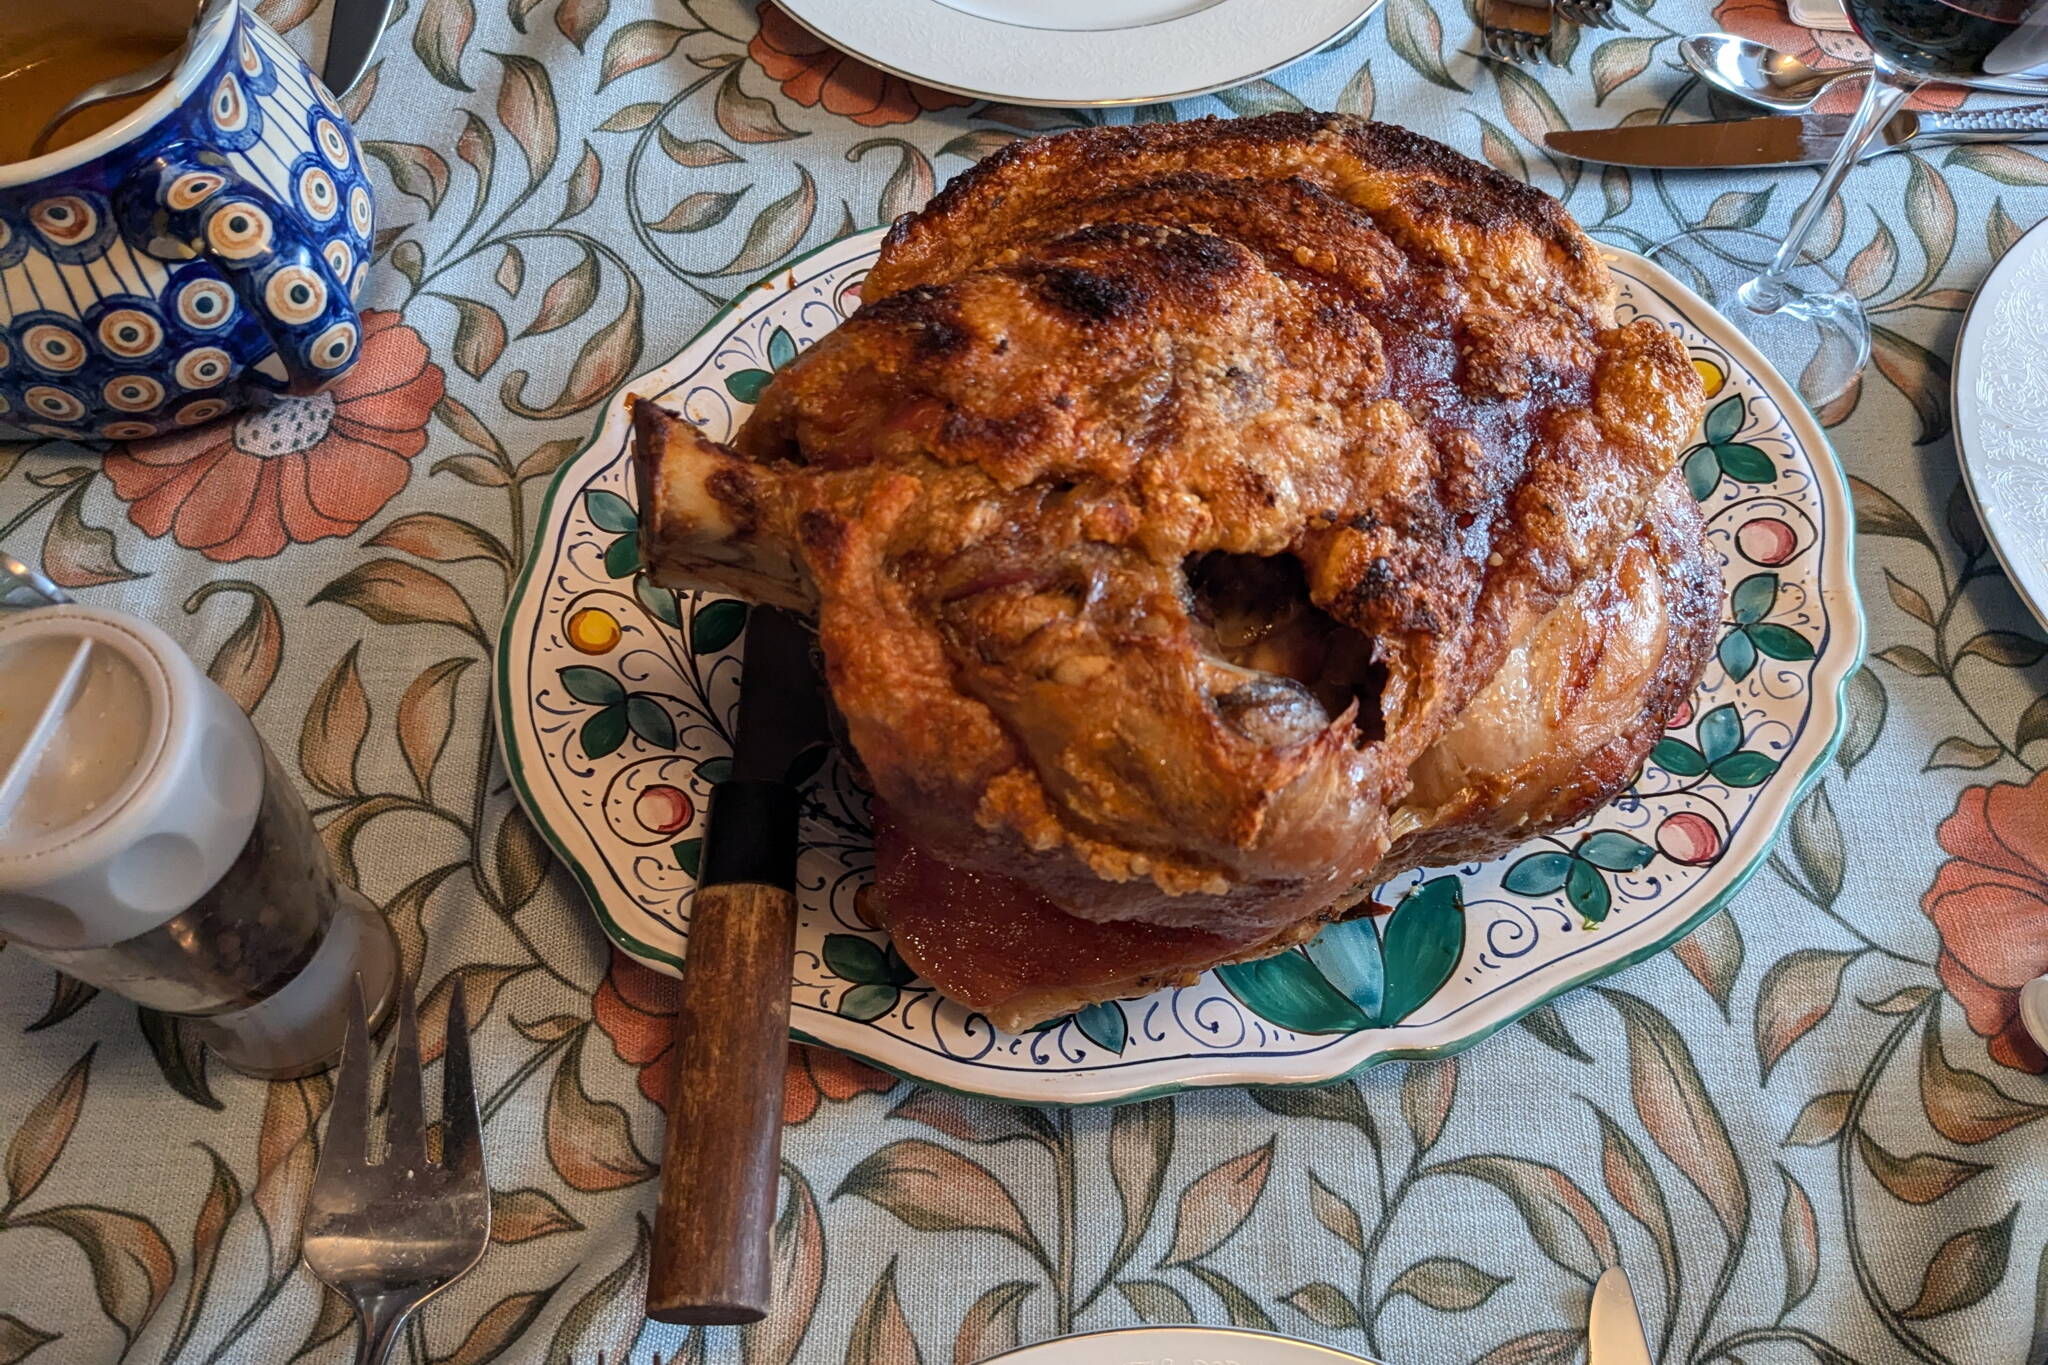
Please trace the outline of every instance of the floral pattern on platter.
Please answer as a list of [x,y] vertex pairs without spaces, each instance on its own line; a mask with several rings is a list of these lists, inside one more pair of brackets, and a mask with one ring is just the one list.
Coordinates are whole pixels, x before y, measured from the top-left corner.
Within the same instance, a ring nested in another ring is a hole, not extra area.
[[218,3],[202,23],[199,44],[219,43],[212,66],[161,122],[77,167],[0,189],[0,427],[80,440],[140,440],[200,424],[255,397],[310,392],[343,373],[357,357],[361,330],[353,302],[368,274],[373,224],[367,178],[348,122],[296,53],[254,14]]
[[[1015,1037],[922,984],[859,914],[855,895],[872,867],[864,796],[845,764],[832,759],[807,794],[799,878],[802,913],[792,1027],[801,1035],[938,1085],[1042,1102],[1090,1102],[1185,1085],[1326,1080],[1385,1057],[1437,1054],[1469,1044],[1563,989],[1656,950],[1714,911],[1762,858],[1778,823],[1835,742],[1840,686],[1860,658],[1861,626],[1848,576],[1844,490],[1828,448],[1710,313],[1647,263],[1618,257],[1623,317],[1652,316],[1682,335],[1712,396],[1697,444],[1682,457],[1731,593],[1716,661],[1632,788],[1579,829],[1536,840],[1495,863],[1413,874],[1378,892],[1393,913],[1330,928],[1308,947],[1212,973],[1195,986],[1100,1006]],[[615,406],[590,446],[560,472],[498,655],[509,763],[531,813],[581,878],[614,942],[644,962],[672,971],[681,964],[708,789],[727,774],[746,605],[731,599],[654,589],[641,575],[623,409]],[[672,363],[628,387],[677,409],[717,439],[731,435],[772,373],[852,311],[877,233],[833,244],[749,291]]]

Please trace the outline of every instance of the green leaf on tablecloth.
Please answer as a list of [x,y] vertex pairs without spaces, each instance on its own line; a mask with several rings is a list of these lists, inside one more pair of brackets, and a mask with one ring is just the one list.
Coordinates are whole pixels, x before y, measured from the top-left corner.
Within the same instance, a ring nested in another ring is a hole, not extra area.
[[314,697],[302,723],[299,741],[299,767],[309,783],[323,795],[345,798],[361,795],[356,770],[371,721],[370,705],[359,676],[358,661],[361,642],[351,646],[329,672]]
[[1945,520],[1949,534],[1966,555],[1975,556],[1983,554],[1987,547],[1984,529],[1967,484],[1959,479],[1951,488],[1947,504]]
[[1356,1253],[1363,1255],[1368,1244],[1361,1217],[1354,1206],[1310,1169],[1308,1173],[1310,1210],[1317,1221]]
[[11,1137],[5,1152],[4,1166],[9,1206],[17,1205],[34,1193],[61,1155],[76,1126],[88,1090],[91,1066],[98,1044],[93,1044],[31,1108]]
[[1814,1147],[1828,1145],[1840,1137],[1854,1098],[1853,1092],[1844,1090],[1823,1093],[1806,1102],[1783,1143],[1788,1146]]
[[1731,593],[1730,602],[1732,613],[1737,622],[1747,624],[1760,621],[1769,614],[1779,593],[1779,576],[1772,572],[1762,572],[1745,577]]
[[1545,851],[1525,856],[1511,865],[1503,879],[1504,888],[1518,895],[1541,896],[1553,894],[1564,886],[1573,860],[1569,854],[1559,851]]
[[1717,647],[1716,655],[1731,680],[1738,682],[1745,680],[1756,665],[1758,653],[1755,643],[1746,631],[1736,630],[1725,636]]
[[1777,468],[1768,455],[1754,445],[1743,443],[1731,443],[1714,446],[1714,453],[1722,471],[1735,480],[1758,484],[1772,483],[1777,477]]
[[899,1259],[892,1257],[865,1300],[855,1320],[844,1358],[844,1365],[921,1365],[922,1358],[902,1309],[896,1286]]
[[998,129],[978,129],[961,133],[944,144],[935,155],[942,156],[959,156],[971,162],[977,162],[994,152],[1020,139],[1018,134]]
[[245,713],[253,713],[267,694],[279,668],[284,646],[282,621],[274,600],[264,588],[249,581],[222,579],[203,584],[184,601],[183,609],[189,616],[218,593],[244,593],[250,598],[249,610],[216,651],[206,670],[209,678],[222,687]]
[[1932,548],[1932,543],[1918,519],[1895,499],[1881,489],[1851,475],[1849,481],[1855,513],[1856,530],[1859,535],[1882,536],[1909,539]]
[[85,983],[60,971],[52,971],[52,996],[49,1004],[38,1018],[24,1027],[23,1032],[32,1033],[51,1027],[70,1017],[97,996],[99,988]]
[[1590,67],[1596,96],[1595,104],[1603,104],[1606,97],[1644,72],[1663,38],[1623,36],[1608,40],[1594,51]]
[[113,531],[88,524],[83,517],[83,506],[94,485],[90,482],[80,482],[63,498],[43,537],[42,570],[57,586],[67,589],[90,588],[147,577],[126,567],[120,559]]
[[1731,788],[1746,789],[1760,785],[1778,770],[1779,764],[1776,760],[1755,751],[1744,750],[1715,761],[1710,767],[1711,775]]
[[1986,245],[1993,260],[2001,257],[2017,243],[2025,231],[2010,215],[2000,198],[1995,200],[1991,214],[1986,224]]
[[1369,60],[1359,66],[1337,97],[1334,107],[1337,112],[1344,113],[1368,120],[1372,119],[1376,100],[1376,87]]
[[1926,445],[1949,434],[1950,425],[1947,400],[1951,382],[1949,360],[1888,327],[1871,326],[1873,364],[1913,405],[1919,424],[1914,445]]
[[1449,73],[1442,55],[1443,34],[1441,22],[1428,0],[1388,0],[1385,23],[1388,41],[1397,55],[1427,81],[1454,92],[1467,93],[1467,88],[1456,81]]
[[1901,988],[1877,1000],[1858,1000],[1862,1007],[1876,1014],[1894,1017],[1909,1013],[1923,1005],[1936,991],[1934,987],[1923,985],[1914,985]]
[[1605,1185],[1617,1204],[1647,1232],[1657,1247],[1665,1302],[1673,1302],[1681,1284],[1680,1261],[1677,1238],[1667,1196],[1659,1178],[1632,1137],[1602,1109],[1588,1101],[1600,1128],[1602,1140],[1601,1169]]
[[758,273],[792,253],[801,242],[813,219],[817,201],[816,185],[808,170],[798,165],[799,182],[796,188],[761,211],[752,223],[738,252],[721,268],[705,273],[712,278]]
[[2048,160],[2014,145],[1984,144],[1959,147],[1944,157],[1943,166],[1960,166],[1986,176],[2002,184],[2024,187],[2048,186]]
[[1392,1027],[1430,999],[1451,975],[1464,949],[1465,922],[1461,883],[1455,876],[1442,876],[1426,881],[1403,897],[1389,918],[1383,939],[1387,978],[1386,996],[1377,1026]]
[[[1540,82],[1516,66],[1496,63],[1492,67],[1502,111],[1513,128],[1532,145],[1542,148],[1547,134],[1568,130],[1569,125],[1553,98]],[[1546,155],[1560,177],[1563,197],[1568,198],[1576,187],[1584,164],[1573,158]]]
[[1028,1281],[1007,1281],[985,1291],[966,1312],[956,1335],[953,1360],[969,1362],[978,1361],[1015,1350],[1020,1343],[1019,1316],[1023,1303],[1038,1286]]
[[[1029,1140],[1051,1148],[1059,1141],[1053,1124],[1037,1109],[922,1087],[911,1087],[900,1102],[887,1113],[889,1118],[921,1123],[954,1138],[983,1145],[994,1145],[1017,1140]],[[1146,1105],[1119,1107],[1111,1117],[1120,1119],[1146,1109]],[[1113,1172],[1117,1145],[1117,1128],[1113,1123],[1111,1140]]]
[[1214,97],[1239,117],[1250,117],[1277,112],[1302,112],[1307,108],[1298,97],[1270,80],[1261,78],[1214,92]]
[[0,1365],[12,1365],[25,1359],[43,1346],[60,1338],[61,1333],[46,1333],[30,1326],[19,1318],[10,1314],[0,1313]]
[[1704,501],[1721,482],[1722,472],[1717,452],[1712,446],[1702,445],[1685,458],[1683,468],[1689,489],[1696,501]]
[[656,749],[673,749],[676,743],[676,733],[673,720],[663,705],[652,697],[645,694],[635,694],[626,701],[626,713],[628,724],[632,732],[648,745]]
[[1957,211],[1953,196],[1944,179],[1918,154],[1908,153],[1909,175],[1905,198],[1906,217],[1922,247],[1925,263],[1920,279],[1911,292],[1918,295],[1933,284],[1949,261],[1956,237]]
[[1620,990],[1601,988],[1599,993],[1615,1006],[1623,1019],[1630,1058],[1631,1094],[1640,1120],[1655,1143],[1707,1201],[1733,1246],[1745,1239],[1750,1217],[1750,1192],[1746,1176],[1729,1139],[1726,1127],[1705,1088],[1684,1038],[1665,1015],[1640,998]]
[[581,52],[590,36],[604,23],[609,14],[610,0],[559,0],[554,15],[556,27]]
[[136,1215],[93,1205],[75,1204],[10,1215],[9,1228],[41,1228],[60,1233],[75,1243],[86,1254],[101,1309],[121,1331],[125,1342],[132,1344],[166,1297],[176,1270],[176,1260],[167,1241],[151,1222]]
[[1850,291],[1859,299],[1868,300],[1882,293],[1891,284],[1896,272],[1898,254],[1895,237],[1881,217],[1875,220],[1875,229],[1871,240],[1853,257],[1844,273],[1844,280]]
[[520,54],[495,52],[491,54],[501,63],[502,73],[495,109],[500,123],[520,147],[529,167],[529,189],[538,186],[552,169],[559,151],[559,131],[557,109],[552,83],[546,67],[534,58]]
[[550,1341],[543,1365],[581,1365],[595,1360],[614,1344],[621,1313],[644,1300],[650,1260],[651,1236],[645,1213],[636,1212],[634,1244],[624,1259],[583,1294],[567,1311]]
[[901,992],[896,986],[880,983],[865,983],[848,990],[840,999],[836,1011],[840,1016],[860,1022],[870,1022],[886,1015],[895,1008]]
[[[597,131],[614,132],[636,131],[655,121],[661,114],[663,107],[659,101],[644,101],[623,106],[597,125]],[[663,136],[668,137],[664,129]]]
[[1975,656],[2009,668],[2025,668],[2037,663],[2048,653],[2048,643],[2024,634],[2002,630],[1988,630],[1975,635],[1957,651],[1957,657]]
[[603,566],[608,576],[615,580],[632,577],[642,566],[638,531],[623,534],[609,545],[603,555]]
[[493,182],[496,153],[495,133],[474,111],[464,110],[464,129],[455,142],[458,157],[473,168],[476,179],[471,211],[472,218],[481,215],[488,201]]
[[890,1213],[919,1232],[985,1231],[1010,1240],[1046,1266],[1047,1256],[1009,1189],[988,1169],[957,1151],[920,1139],[904,1139],[892,1143],[863,1159],[845,1177],[830,1198],[858,1197]]
[[1779,1239],[1786,1270],[1786,1287],[1781,1317],[1788,1315],[1809,1295],[1817,1279],[1819,1264],[1819,1228],[1813,1205],[1803,1188],[1780,1161],[1776,1164],[1783,1187]]
[[607,707],[591,715],[583,724],[579,738],[586,757],[593,760],[605,757],[614,752],[622,745],[628,732],[628,722],[624,704]]
[[1591,1063],[1596,1059],[1577,1042],[1570,1032],[1555,1004],[1546,1001],[1516,1021],[1521,1028],[1546,1046],[1566,1057],[1582,1063]]
[[1217,976],[1233,996],[1258,1016],[1289,1031],[1308,1034],[1350,1032],[1368,1027],[1371,1023],[1359,1008],[1330,985],[1305,956],[1291,950],[1268,958],[1218,967]]
[[691,618],[691,649],[695,654],[717,653],[733,644],[744,630],[750,609],[746,602],[729,597],[699,603]]
[[1248,1221],[1262,1195],[1270,1175],[1276,1139],[1270,1139],[1263,1145],[1216,1164],[1185,1187],[1178,1201],[1174,1231],[1168,1249],[1159,1262],[1160,1267],[1192,1267],[1224,1245]]
[[1674,737],[1666,736],[1658,741],[1651,750],[1650,761],[1676,776],[1696,776],[1706,772],[1707,760],[1693,745]]
[[1706,444],[1718,446],[1731,441],[1740,429],[1744,419],[1744,403],[1740,396],[1732,395],[1721,400],[1710,409],[1703,422],[1702,439]]
[[[1727,191],[1716,197],[1700,220],[1700,227],[1731,229],[1753,228],[1762,220],[1768,210],[1773,189],[1758,191]],[[1735,430],[1730,427],[1725,435],[1708,434],[1707,440],[1717,443],[1728,440]],[[1711,434],[1715,428],[1710,415],[1708,429]],[[1723,402],[1737,402],[1739,412],[1739,399],[1730,399]]]
[[1540,1249],[1555,1264],[1590,1281],[1596,1279],[1602,1267],[1615,1263],[1617,1254],[1612,1232],[1600,1210],[1560,1168],[1511,1154],[1478,1154],[1426,1167],[1421,1175],[1459,1176],[1489,1183],[1513,1203]]
[[597,89],[601,90],[621,76],[669,58],[689,30],[651,19],[631,21],[617,29],[608,40],[601,58]]
[[1434,1148],[1442,1133],[1455,1101],[1460,1064],[1454,1056],[1435,1060],[1419,1060],[1408,1063],[1401,1083],[1400,1106],[1419,1156]]
[[1621,831],[1608,830],[1594,833],[1583,840],[1575,851],[1577,856],[1593,866],[1608,871],[1624,873],[1637,871],[1644,867],[1655,857],[1656,851],[1653,846]]
[[657,140],[664,153],[675,163],[693,169],[740,163],[742,158],[720,143],[709,139],[683,140],[669,133],[666,128],[658,128]]
[[1503,174],[1522,181],[1528,181],[1528,167],[1518,145],[1509,134],[1475,112],[1473,116],[1480,126],[1480,155],[1492,166]]
[[596,254],[586,245],[582,247],[582,259],[551,283],[544,294],[535,318],[519,335],[526,337],[551,332],[581,317],[597,299],[601,282],[601,271]]
[[625,700],[626,694],[624,687],[613,675],[602,669],[586,665],[578,665],[559,669],[558,676],[564,688],[572,698],[590,705],[610,706]]
[[1789,829],[1791,848],[1798,866],[1802,888],[1809,897],[1824,906],[1831,906],[1840,893],[1845,876],[1847,853],[1843,833],[1828,796],[1826,786],[1822,782],[1794,810]]
[[380,624],[444,624],[459,628],[486,648],[491,647],[464,599],[445,578],[403,561],[380,557],[357,566],[325,586],[309,600],[309,606],[329,601],[354,608]]
[[1859,956],[1856,952],[1802,948],[1786,955],[1766,971],[1759,986],[1755,1025],[1755,1043],[1762,1084],[1767,1085],[1774,1068],[1787,1050],[1825,1019],[1838,1003],[1843,972]]
[[1922,1321],[1967,1308],[1983,1300],[2001,1284],[2009,1265],[2013,1229],[2019,1207],[2016,1203],[1999,1223],[1969,1229],[1946,1240],[1936,1252],[1925,1273],[1917,1298],[1898,1315],[1908,1321]]
[[497,270],[494,274],[494,279],[509,298],[516,297],[523,287],[524,279],[524,257],[516,245],[508,243],[505,247]]
[[1959,736],[1951,736],[1938,744],[1923,767],[1923,771],[1947,768],[1974,770],[1985,768],[1998,761],[2004,751],[1997,746],[1978,743]]
[[1924,596],[1887,569],[1884,571],[1889,598],[1903,611],[1923,624],[1933,626],[1935,615]]
[[1404,1294],[1440,1312],[1464,1312],[1480,1307],[1511,1278],[1491,1274],[1458,1258],[1434,1257],[1417,1263],[1395,1277],[1387,1290],[1388,1297]]
[[1606,918],[1611,908],[1612,895],[1605,878],[1597,868],[1580,859],[1573,859],[1565,886],[1567,901],[1588,924],[1598,924]]
[[[195,1220],[192,1244],[192,1259],[185,1298],[175,1332],[165,1353],[165,1360],[174,1360],[187,1342],[202,1313],[211,1283],[221,1242],[228,1225],[242,1204],[242,1190],[232,1170],[211,1147],[195,1142],[211,1163],[209,1187]],[[0,1363],[7,1358],[0,1352]]]
[[1297,1119],[1313,1119],[1344,1124],[1356,1130],[1373,1146],[1380,1142],[1377,1125],[1355,1081],[1346,1080],[1325,1086],[1276,1088],[1252,1086],[1245,1089],[1253,1102],[1270,1113]]
[[507,344],[507,332],[502,317],[490,306],[464,297],[432,292],[428,296],[452,304],[458,313],[452,349],[457,366],[471,378],[479,378],[495,364]]
[[1114,1054],[1122,1054],[1128,1039],[1128,1024],[1121,1007],[1115,1001],[1105,1001],[1092,1004],[1074,1013],[1073,1018],[1077,1030],[1092,1043]]
[[1887,1150],[1866,1132],[1855,1133],[1859,1152],[1871,1173],[1894,1197],[1907,1204],[1921,1206],[1936,1202],[1993,1168],[1989,1165],[1956,1159],[1940,1153],[1924,1152],[1902,1157]]
[[360,144],[363,152],[384,165],[396,190],[426,203],[429,217],[436,212],[449,186],[450,168],[441,154],[428,147],[411,143],[367,140]]
[[[1474,1365],[1572,1365],[1578,1359],[1585,1344],[1586,1333],[1581,1329],[1560,1328],[1543,1330],[1522,1335],[1504,1342],[1476,1361]],[[1625,0],[1630,6],[1647,11],[1649,0]],[[1839,1365],[1831,1361],[1822,1365]]]
[[1386,983],[1386,971],[1378,933],[1370,917],[1362,916],[1327,927],[1302,950],[1328,983],[1356,1005],[1367,1019],[1376,1018],[1383,1002]]
[[1364,1320],[1344,1292],[1328,1282],[1316,1281],[1279,1296],[1280,1300],[1322,1327],[1334,1330],[1354,1330],[1364,1327]]
[[1762,623],[1751,627],[1745,633],[1761,653],[1775,660],[1797,662],[1815,658],[1816,652],[1813,643],[1795,629],[1776,623]]
[[1229,1322],[1234,1327],[1269,1333],[1277,1330],[1275,1324],[1252,1295],[1222,1272],[1198,1263],[1185,1265],[1185,1269],[1214,1293],[1222,1303]]
[[1730,1014],[1729,998],[1745,957],[1745,946],[1737,923],[1731,914],[1712,915],[1674,946],[1673,954],[1710,995],[1726,1019]]
[[2028,706],[2018,721],[2014,743],[2015,750],[2021,750],[2038,739],[2048,738],[2048,695],[2036,697]]
[[1138,1318],[1148,1325],[1192,1324],[1197,1320],[1194,1311],[1179,1291],[1168,1285],[1152,1280],[1118,1281],[1117,1288]]
[[2016,1100],[1977,1072],[1952,1067],[1943,1048],[1939,1015],[1930,1011],[1924,1026],[1920,1073],[1920,1091],[1923,1109],[1931,1126],[1945,1138],[1963,1145],[1980,1145],[2048,1114],[2048,1107]]
[[698,191],[684,196],[660,219],[646,224],[651,230],[667,234],[684,234],[704,231],[724,221],[744,195],[745,190],[729,192]]
[[740,79],[744,66],[734,64],[722,80],[714,101],[713,113],[719,128],[733,141],[750,144],[779,143],[808,135],[790,128],[783,122],[773,101],[749,95],[741,86]]
[[[508,1296],[486,1311],[470,1328],[452,1355],[434,1358],[432,1365],[485,1365],[498,1360],[529,1330],[564,1281],[559,1281],[545,1289],[519,1293]],[[494,1214],[494,1241],[496,1231]]]
[[1938,676],[1942,671],[1941,666],[1921,649],[1910,645],[1901,644],[1887,647],[1875,652],[1875,657],[1914,677],[1927,677]]
[[476,19],[472,0],[424,0],[414,26],[412,46],[424,69],[442,84],[457,91],[468,92],[473,88],[462,79],[459,68],[464,51],[474,30]]
[[[1888,709],[1888,701],[1882,683],[1866,665],[1858,668],[1845,683],[1846,712],[1843,737],[1835,759],[1845,773],[1849,773],[1871,752],[1882,732]],[[2044,709],[2042,719],[2048,725],[2048,709]]]

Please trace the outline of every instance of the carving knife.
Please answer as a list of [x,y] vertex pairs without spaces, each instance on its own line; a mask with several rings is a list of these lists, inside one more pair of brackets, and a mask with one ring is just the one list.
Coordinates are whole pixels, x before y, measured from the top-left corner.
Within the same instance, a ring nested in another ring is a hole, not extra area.
[[829,733],[810,632],[788,611],[755,604],[747,622],[731,777],[713,786],[694,897],[675,1033],[671,1099],[647,1296],[649,1317],[674,1324],[741,1324],[762,1319],[771,1304],[770,1231],[775,1218],[797,908],[794,893],[800,782]]
[[1592,1299],[1588,1330],[1588,1365],[1651,1365],[1651,1353],[1626,1275],[1618,1264],[1605,1269],[1596,1285]]
[[[1579,160],[1633,167],[1672,169],[1724,169],[1826,164],[1848,130],[1848,116],[1812,114],[1551,132],[1543,140],[1550,149]],[[1911,148],[1983,142],[2011,142],[2048,139],[2048,103],[2026,106],[1948,111],[1902,111],[1888,120],[1871,143],[1866,156]]]
[[321,74],[322,82],[337,99],[353,86],[367,67],[394,8],[395,0],[337,0],[332,8],[328,41]]

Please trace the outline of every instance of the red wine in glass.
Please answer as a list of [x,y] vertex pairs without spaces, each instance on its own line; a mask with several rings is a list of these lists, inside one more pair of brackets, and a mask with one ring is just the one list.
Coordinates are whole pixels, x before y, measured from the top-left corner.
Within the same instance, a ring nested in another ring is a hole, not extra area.
[[2048,5],[2036,0],[1846,0],[1846,8],[1856,31],[1880,59],[1902,73],[1925,80],[1968,84],[1985,76],[2004,78],[2038,76],[2048,90]]

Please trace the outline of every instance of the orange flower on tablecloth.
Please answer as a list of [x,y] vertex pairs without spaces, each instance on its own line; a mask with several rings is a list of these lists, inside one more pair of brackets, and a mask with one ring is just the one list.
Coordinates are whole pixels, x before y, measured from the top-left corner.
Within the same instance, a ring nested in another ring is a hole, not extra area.
[[[1833,69],[1870,60],[1869,49],[1853,33],[1809,30],[1794,24],[1786,14],[1785,0],[1722,0],[1713,11],[1716,24],[1724,31],[1764,43],[1790,53],[1818,69]],[[1951,109],[1962,105],[1967,92],[1956,86],[1929,86],[1914,96],[1910,107],[1922,109]],[[1864,87],[1851,81],[1828,91],[1816,105],[1818,113],[1853,113]]]
[[807,108],[818,106],[863,126],[875,127],[912,122],[925,112],[972,104],[966,97],[920,85],[882,71],[836,49],[799,24],[770,2],[758,6],[759,30],[748,46],[749,55],[788,97]]
[[2038,1073],[2048,1069],[2048,1060],[2027,1034],[2018,1017],[2018,988],[2048,969],[2048,772],[2024,786],[2008,783],[1965,788],[1954,812],[1939,826],[1937,841],[1952,859],[1941,867],[1920,904],[1939,932],[1942,946],[1937,966],[1941,982],[1963,1007],[1971,1029],[1989,1041],[1990,1056],[2005,1066]]
[[[669,1061],[679,982],[614,951],[611,968],[592,1001],[594,1021],[611,1041],[617,1057],[639,1069],[638,1082],[641,1092],[666,1112],[668,1106],[671,1065]],[[788,1126],[809,1122],[823,1102],[841,1103],[864,1093],[885,1093],[899,1084],[896,1077],[829,1050],[792,1043],[785,1083],[783,1121]]]
[[128,503],[130,520],[152,538],[172,534],[178,544],[220,562],[273,557],[291,544],[353,534],[406,485],[414,458],[427,443],[426,423],[444,392],[444,378],[417,332],[389,310],[363,313],[360,355],[356,365],[329,389],[312,397],[279,399],[272,405],[187,430],[126,444],[103,461],[117,495]]

